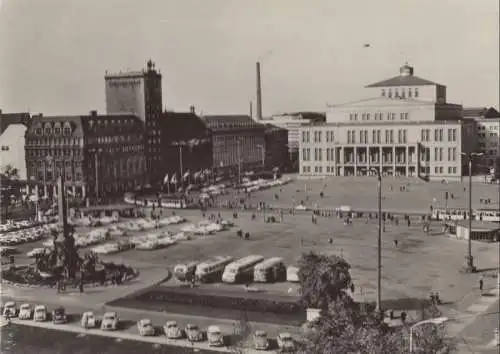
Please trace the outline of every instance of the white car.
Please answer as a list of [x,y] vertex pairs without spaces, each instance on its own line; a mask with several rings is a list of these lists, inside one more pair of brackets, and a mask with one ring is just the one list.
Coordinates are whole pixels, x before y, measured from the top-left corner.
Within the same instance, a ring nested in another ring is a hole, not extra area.
[[47,307],[44,305],[37,305],[34,310],[33,319],[36,322],[43,322],[47,320]]
[[253,339],[254,347],[257,350],[268,350],[270,346],[266,331],[259,330],[254,333]]
[[183,337],[183,334],[176,321],[167,321],[164,326],[164,330],[165,334],[168,339],[179,339]]
[[147,319],[141,319],[141,320],[137,322],[138,331],[141,336],[154,336],[155,334],[155,330],[151,320]]
[[118,316],[116,312],[106,312],[103,317],[102,320],[101,326],[101,330],[108,330],[112,331],[117,330],[119,321]]
[[18,318],[21,320],[27,320],[31,319],[32,315],[33,309],[31,304],[22,304],[20,307]]
[[13,301],[9,301],[7,302],[6,302],[3,309],[3,313],[2,313],[4,317],[8,318],[12,317],[16,317],[18,314],[18,310],[15,302]]
[[294,340],[291,334],[287,332],[282,332],[284,333],[280,333],[277,337],[277,343],[279,348],[281,352],[294,352],[295,350],[295,345]]
[[222,333],[219,327],[217,326],[213,326],[213,325],[208,327],[207,332],[207,338],[209,346],[215,346],[219,347],[224,345],[224,342]]
[[95,328],[97,325],[97,321],[95,316],[93,312],[89,311],[87,312],[85,312],[82,314],[81,323],[82,328],[88,329],[91,328]]

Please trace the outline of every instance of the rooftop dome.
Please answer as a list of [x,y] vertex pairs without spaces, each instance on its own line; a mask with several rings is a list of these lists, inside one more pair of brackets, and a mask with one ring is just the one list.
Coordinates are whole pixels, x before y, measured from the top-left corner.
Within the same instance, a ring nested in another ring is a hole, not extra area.
[[404,63],[406,64],[400,67],[400,75],[403,76],[412,76],[414,72],[414,68],[408,65],[408,63]]

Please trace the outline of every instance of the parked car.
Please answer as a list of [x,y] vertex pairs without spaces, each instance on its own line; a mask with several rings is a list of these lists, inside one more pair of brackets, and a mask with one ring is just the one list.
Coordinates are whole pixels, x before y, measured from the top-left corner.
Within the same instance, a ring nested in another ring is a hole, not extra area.
[[295,350],[295,345],[294,340],[291,334],[287,332],[279,333],[277,337],[277,343],[279,348],[281,352],[294,352]]
[[202,341],[203,339],[203,334],[198,326],[194,324],[187,324],[185,328],[185,330],[186,336],[189,341],[195,342]]
[[106,312],[103,317],[101,324],[101,330],[110,330],[112,331],[117,330],[118,326],[118,320],[119,322],[118,316],[116,312]]
[[43,322],[47,320],[47,307],[44,305],[37,305],[34,310],[33,319],[36,322]]
[[207,338],[209,346],[223,346],[224,344],[223,336],[221,331],[219,327],[213,325],[208,327],[207,332]]
[[254,348],[258,350],[268,350],[270,347],[266,331],[259,330],[255,332],[253,336],[253,340]]
[[31,319],[33,310],[31,304],[22,304],[19,311],[19,316],[17,317],[21,320],[27,320]]
[[12,317],[16,317],[18,314],[18,310],[15,302],[13,301],[9,301],[5,303],[2,314],[3,314],[4,317],[8,318]]
[[164,326],[164,331],[167,338],[172,339],[179,339],[183,337],[183,334],[176,321],[167,321]]
[[52,322],[55,324],[63,324],[67,322],[67,316],[64,307],[58,307],[52,311]]
[[154,336],[155,334],[155,330],[151,320],[147,319],[142,319],[137,322],[137,323],[139,334],[142,336]]
[[82,314],[81,323],[82,328],[88,329],[97,327],[97,321],[95,316],[94,313],[89,311],[90,312],[85,312]]

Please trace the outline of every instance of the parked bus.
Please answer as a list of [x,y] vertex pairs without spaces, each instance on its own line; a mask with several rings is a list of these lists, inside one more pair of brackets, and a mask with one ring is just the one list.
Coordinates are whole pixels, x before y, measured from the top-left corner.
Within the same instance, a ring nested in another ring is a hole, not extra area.
[[255,265],[263,261],[265,257],[258,255],[250,255],[239,259],[229,264],[225,267],[224,272],[222,276],[222,281],[228,283],[236,283],[242,281],[251,281],[253,276]]
[[196,268],[199,263],[199,262],[194,261],[183,264],[177,264],[174,268],[174,272],[173,272],[176,278],[181,281],[191,281],[194,277]]
[[298,278],[299,268],[296,266],[288,266],[286,272],[287,281],[290,282],[299,282],[299,276]]
[[475,214],[475,219],[479,221],[496,222],[500,222],[500,212],[496,209],[477,209],[474,214]]
[[218,256],[201,263],[196,266],[195,275],[197,281],[203,283],[220,281],[225,268],[228,264],[232,262],[234,258],[229,256]]
[[272,257],[262,262],[257,264],[254,269],[254,282],[271,282],[282,281],[286,279],[286,267],[284,263],[283,258],[279,257]]

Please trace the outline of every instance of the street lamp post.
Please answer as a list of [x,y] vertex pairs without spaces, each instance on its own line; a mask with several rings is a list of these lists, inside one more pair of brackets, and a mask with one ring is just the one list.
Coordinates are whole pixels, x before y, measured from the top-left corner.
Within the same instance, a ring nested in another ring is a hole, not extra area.
[[377,250],[377,290],[376,307],[376,311],[380,313],[382,308],[381,303],[381,287],[382,255],[382,232],[383,228],[382,211],[382,178],[380,170],[374,167],[372,167],[368,170],[376,173],[378,181],[378,227]]
[[413,353],[413,329],[417,327],[424,324],[433,324],[437,326],[438,325],[445,323],[449,319],[446,317],[436,317],[438,318],[433,318],[421,321],[416,323],[410,327],[410,331],[409,336],[410,336],[409,341],[409,349],[410,353]]
[[237,149],[238,167],[238,180],[237,184],[240,185],[241,183],[241,149],[240,144],[241,146],[241,141],[239,138],[237,141]]
[[468,158],[469,188],[468,193],[469,197],[468,204],[469,213],[468,218],[468,234],[469,232],[468,241],[468,248],[466,258],[466,271],[471,273],[475,272],[476,268],[474,265],[472,253],[472,218],[473,214],[472,205],[472,162],[474,157],[479,157],[483,155],[482,153],[467,152],[469,153],[462,153],[462,156],[466,156]]
[[261,160],[263,171],[265,168],[265,147],[263,145],[259,144],[258,143],[257,148],[260,149],[261,153]]

